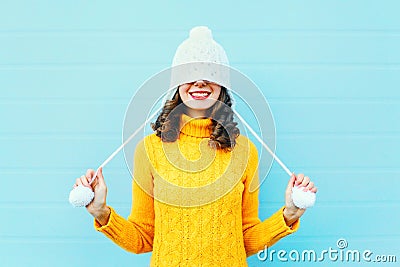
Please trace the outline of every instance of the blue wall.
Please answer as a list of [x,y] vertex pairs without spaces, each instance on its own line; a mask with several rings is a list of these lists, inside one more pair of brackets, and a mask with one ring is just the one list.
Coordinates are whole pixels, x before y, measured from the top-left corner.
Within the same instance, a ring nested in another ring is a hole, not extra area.
[[[331,247],[337,249],[336,240],[346,238],[349,249],[370,250],[375,254],[395,255],[400,262],[399,200],[400,102],[400,3],[396,1],[318,1],[314,0],[294,1],[204,1],[193,5],[190,1],[103,1],[0,1],[0,112],[1,118],[0,139],[0,266],[147,266],[151,254],[135,255],[124,251],[93,229],[91,217],[84,209],[73,209],[66,200],[74,179],[90,168],[95,168],[120,144],[124,112],[134,92],[148,77],[169,66],[176,48],[186,37],[190,28],[197,25],[207,25],[213,30],[215,39],[224,46],[233,66],[252,78],[265,94],[270,104],[276,122],[277,152],[284,162],[296,172],[304,172],[315,180],[319,188],[317,205],[305,213],[300,231],[279,242],[273,249],[296,250],[312,249],[318,252]],[[109,189],[108,203],[125,216],[130,212],[130,176],[121,153],[103,170]],[[260,216],[263,220],[283,204],[283,194],[287,180],[286,174],[274,163],[260,195]],[[322,263],[289,263],[290,266],[361,266],[366,263],[351,264],[327,259]],[[261,262],[254,256],[248,259],[249,266],[282,266],[279,260]],[[371,262],[370,266],[397,266],[393,264],[384,265]]]

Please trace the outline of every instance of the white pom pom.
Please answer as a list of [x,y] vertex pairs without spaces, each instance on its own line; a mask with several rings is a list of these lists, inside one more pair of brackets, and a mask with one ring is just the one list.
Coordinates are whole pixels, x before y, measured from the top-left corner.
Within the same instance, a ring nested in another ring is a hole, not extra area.
[[306,209],[310,207],[314,206],[316,199],[316,194],[310,191],[305,192],[304,190],[303,192],[304,187],[298,187],[296,186],[292,188],[292,198],[294,203],[297,207],[302,209]]
[[189,35],[190,39],[197,40],[208,39],[212,39],[212,35],[211,31],[208,27],[204,26],[198,26],[193,28],[192,28]]
[[86,206],[93,200],[94,196],[94,192],[88,187],[81,185],[79,185],[70,192],[69,198],[69,202],[75,207],[82,207]]

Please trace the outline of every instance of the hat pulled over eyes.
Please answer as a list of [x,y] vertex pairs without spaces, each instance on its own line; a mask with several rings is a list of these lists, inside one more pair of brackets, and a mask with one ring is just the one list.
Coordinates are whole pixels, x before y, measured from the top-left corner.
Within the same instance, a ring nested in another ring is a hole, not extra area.
[[177,49],[172,62],[170,92],[167,94],[166,99],[171,99],[175,91],[171,88],[175,88],[182,84],[189,83],[199,80],[204,80],[216,83],[220,85],[228,88],[230,87],[229,76],[229,62],[225,51],[221,45],[216,42],[213,38],[211,30],[205,26],[198,26],[190,29],[189,37],[180,44]]

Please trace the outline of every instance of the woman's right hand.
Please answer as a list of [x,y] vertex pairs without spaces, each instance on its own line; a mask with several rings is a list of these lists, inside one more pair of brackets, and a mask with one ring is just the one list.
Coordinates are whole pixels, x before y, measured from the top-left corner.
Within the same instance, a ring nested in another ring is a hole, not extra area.
[[82,185],[88,187],[92,189],[94,193],[94,198],[91,203],[86,206],[87,211],[102,225],[108,224],[107,223],[111,212],[106,203],[107,187],[102,173],[102,168],[100,168],[97,175],[91,185],[89,182],[94,175],[96,170],[90,169],[87,170],[86,175],[82,175],[81,177],[76,179],[75,186]]

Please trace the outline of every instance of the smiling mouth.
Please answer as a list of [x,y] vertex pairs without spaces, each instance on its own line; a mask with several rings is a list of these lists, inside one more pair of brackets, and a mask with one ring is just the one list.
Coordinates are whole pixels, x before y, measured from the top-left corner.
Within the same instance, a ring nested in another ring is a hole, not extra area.
[[207,98],[211,95],[211,92],[205,91],[196,91],[192,92],[189,92],[189,93],[193,99],[198,100],[203,100]]

